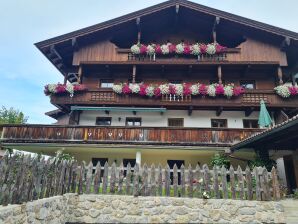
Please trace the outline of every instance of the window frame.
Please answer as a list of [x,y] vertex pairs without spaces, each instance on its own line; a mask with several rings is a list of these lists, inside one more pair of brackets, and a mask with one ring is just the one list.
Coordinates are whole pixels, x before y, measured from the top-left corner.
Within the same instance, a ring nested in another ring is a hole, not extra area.
[[[257,119],[244,119],[242,120],[243,124],[243,128],[247,128],[252,129],[259,128],[258,121]],[[257,126],[258,127],[252,127],[252,121],[255,122],[256,122]],[[249,127],[245,127],[244,122],[249,122]]]
[[[211,128],[228,128],[228,124],[227,119],[223,119],[213,118],[215,119],[211,119]],[[224,121],[225,125],[224,127],[218,127],[220,126],[214,127],[212,126],[212,122],[215,121]]]
[[[95,124],[97,126],[111,126],[112,122],[112,117],[96,117]],[[100,118],[108,120],[109,119],[110,120],[110,124],[98,124],[97,122],[99,118],[100,120]]]
[[[184,127],[184,118],[168,118],[168,127]],[[180,121],[178,122],[182,121],[182,126],[175,125],[177,126],[174,125],[170,126],[170,119],[171,121],[178,120]]]
[[[99,88],[113,88],[114,82],[114,80],[112,79],[100,79],[99,82]],[[107,86],[102,86],[102,84],[107,84]],[[112,84],[110,87],[109,84]]]
[[[257,89],[256,86],[256,80],[240,80],[239,82],[240,86],[247,90],[253,90]],[[252,82],[247,84],[253,84],[253,88],[247,88],[242,85],[246,85],[242,83],[246,83],[244,82]]]
[[[133,126],[138,127],[142,126],[142,118],[140,117],[126,117],[125,122],[125,126],[131,127],[135,127]],[[128,121],[126,120],[131,119],[137,120],[138,119],[139,119],[140,125],[135,125],[135,122],[137,121],[133,121],[133,125],[128,125]]]

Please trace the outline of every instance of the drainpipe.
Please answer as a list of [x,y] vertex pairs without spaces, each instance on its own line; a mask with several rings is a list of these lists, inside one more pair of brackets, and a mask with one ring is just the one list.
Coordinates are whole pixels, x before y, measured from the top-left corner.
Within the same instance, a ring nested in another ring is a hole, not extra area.
[[138,151],[136,153],[136,163],[139,165],[141,165],[141,153],[142,152]]

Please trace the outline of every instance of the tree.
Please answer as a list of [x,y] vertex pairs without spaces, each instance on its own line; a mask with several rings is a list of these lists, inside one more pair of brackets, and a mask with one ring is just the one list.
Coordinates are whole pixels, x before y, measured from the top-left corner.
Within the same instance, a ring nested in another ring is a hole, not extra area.
[[27,122],[28,118],[28,117],[23,114],[24,113],[12,107],[8,109],[5,107],[3,105],[1,110],[0,108],[0,124],[23,124]]

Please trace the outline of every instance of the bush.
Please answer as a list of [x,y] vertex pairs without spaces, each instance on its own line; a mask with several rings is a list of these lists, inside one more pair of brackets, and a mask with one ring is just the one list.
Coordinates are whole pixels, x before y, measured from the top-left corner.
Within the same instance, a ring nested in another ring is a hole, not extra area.
[[210,165],[212,166],[216,166],[220,167],[224,166],[225,168],[229,169],[230,163],[230,161],[225,154],[221,153],[223,154],[216,153],[211,159],[211,161]]

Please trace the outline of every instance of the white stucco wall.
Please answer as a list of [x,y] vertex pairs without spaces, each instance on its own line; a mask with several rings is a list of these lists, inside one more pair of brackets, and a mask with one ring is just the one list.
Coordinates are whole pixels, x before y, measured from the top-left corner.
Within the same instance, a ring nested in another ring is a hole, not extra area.
[[[245,117],[244,112],[242,111],[223,111],[220,116],[217,117],[215,111],[197,110],[192,112],[190,117],[187,110],[168,110],[162,115],[158,112],[139,112],[135,115],[131,112],[111,112],[107,114],[103,111],[83,111],[80,116],[80,125],[95,125],[96,117],[112,117],[112,126],[125,126],[126,117],[142,117],[142,126],[167,127],[168,125],[168,118],[184,118],[184,127],[211,127],[211,119],[227,119],[228,124],[228,128],[243,128],[243,119],[258,119],[258,112],[253,112],[249,117]],[[122,119],[119,121],[119,117]]]

